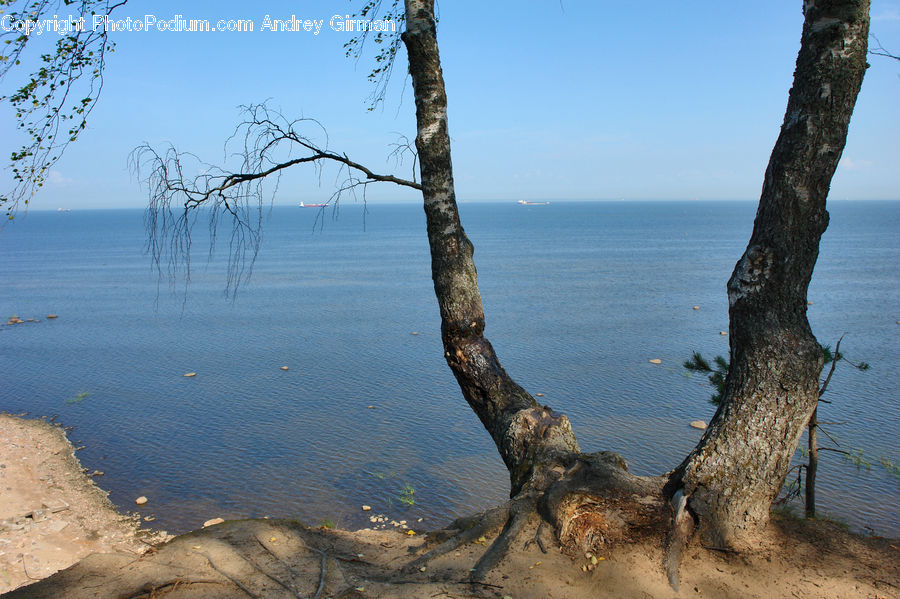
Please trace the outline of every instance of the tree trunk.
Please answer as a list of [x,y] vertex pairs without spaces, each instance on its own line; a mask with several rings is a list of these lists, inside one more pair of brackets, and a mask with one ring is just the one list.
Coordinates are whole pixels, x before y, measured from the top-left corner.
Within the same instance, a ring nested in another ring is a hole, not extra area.
[[509,471],[513,496],[532,484],[543,485],[543,474],[535,470],[535,464],[551,462],[554,454],[564,455],[580,451],[567,417],[540,405],[505,372],[484,332],[485,320],[473,257],[473,247],[461,225],[455,198],[447,117],[447,102],[438,49],[432,0],[406,0],[406,31],[401,35],[407,49],[416,105],[417,125],[416,139],[432,264],[432,276],[440,310],[445,358],[456,378],[465,398],[492,437]]
[[818,254],[819,240],[829,221],[825,206],[829,186],[845,144],[850,119],[866,67],[869,0],[805,0],[802,40],[784,122],[768,165],[752,236],[728,283],[731,358],[724,399],[700,443],[672,475],[666,489],[670,495],[682,487],[707,543],[721,547],[742,545],[768,521],[770,506],[782,487],[794,451],[818,399],[818,379],[823,363],[822,351],[806,319],[807,289]]
[[436,37],[432,0],[406,0],[406,30],[402,36],[407,49],[416,104],[418,154],[432,265],[432,276],[440,310],[445,357],[466,399],[492,437],[510,473],[511,500],[502,506],[449,526],[459,533],[408,565],[412,569],[500,525],[504,528],[470,573],[473,579],[481,579],[505,554],[535,512],[555,527],[557,538],[565,545],[584,551],[597,549],[609,543],[634,537],[649,529],[659,530],[667,515],[661,499],[662,480],[630,475],[624,460],[613,452],[582,454],[567,417],[539,404],[505,372],[484,333],[485,321],[473,258],[473,247],[462,228],[455,199],[447,119],[447,105]]

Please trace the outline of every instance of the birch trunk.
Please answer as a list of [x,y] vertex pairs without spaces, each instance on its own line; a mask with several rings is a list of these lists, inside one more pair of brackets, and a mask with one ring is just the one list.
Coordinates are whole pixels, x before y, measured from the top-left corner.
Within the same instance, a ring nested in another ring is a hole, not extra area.
[[441,327],[445,358],[456,378],[465,398],[492,437],[509,471],[513,496],[535,482],[535,464],[546,462],[555,452],[562,455],[580,451],[567,417],[540,405],[505,372],[484,332],[485,320],[473,257],[473,247],[461,225],[455,197],[447,116],[447,101],[438,49],[432,0],[406,0],[406,31],[401,35],[407,49],[416,107],[417,125],[416,141],[432,262],[432,276],[441,316]]
[[846,141],[849,123],[866,67],[869,0],[807,0],[804,4],[805,23],[785,118],[767,169],[752,236],[727,285],[730,310],[730,365],[725,397],[700,443],[671,477],[666,491],[672,493],[683,487],[691,511],[698,518],[706,541],[715,546],[740,546],[768,522],[769,509],[783,485],[795,449],[818,400],[818,378],[823,365],[823,353],[811,330],[806,316],[808,287],[817,257],[820,238],[827,225],[826,196]]

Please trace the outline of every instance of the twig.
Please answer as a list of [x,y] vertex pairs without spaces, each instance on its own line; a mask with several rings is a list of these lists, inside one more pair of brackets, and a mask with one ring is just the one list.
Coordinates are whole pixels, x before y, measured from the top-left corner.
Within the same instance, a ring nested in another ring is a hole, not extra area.
[[29,579],[34,580],[41,580],[41,578],[36,578],[31,576],[28,571],[27,569],[26,562],[26,556],[23,556],[23,569],[25,574]]
[[833,357],[830,368],[829,372],[819,391],[819,397],[821,397],[825,392],[831,379],[834,372],[837,364],[839,360],[839,350],[840,344],[843,339],[842,335],[837,342],[833,353]]

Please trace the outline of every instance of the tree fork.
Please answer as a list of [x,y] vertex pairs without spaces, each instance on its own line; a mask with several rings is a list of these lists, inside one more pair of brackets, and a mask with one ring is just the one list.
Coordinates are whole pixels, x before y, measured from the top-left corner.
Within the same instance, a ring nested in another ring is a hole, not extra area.
[[432,276],[441,316],[444,354],[465,398],[492,437],[510,473],[511,501],[476,517],[456,522],[438,537],[444,541],[409,565],[411,569],[493,530],[503,529],[473,570],[472,577],[479,580],[499,560],[525,528],[531,516],[536,513],[553,525],[562,543],[588,550],[631,536],[637,528],[657,524],[663,511],[661,498],[662,479],[646,479],[629,474],[624,459],[610,452],[582,454],[567,417],[537,402],[505,372],[484,332],[485,320],[473,257],[474,249],[461,224],[455,198],[447,117],[447,102],[436,37],[433,0],[405,0],[406,30],[401,36],[407,50],[416,106],[417,126],[416,144],[432,264]]

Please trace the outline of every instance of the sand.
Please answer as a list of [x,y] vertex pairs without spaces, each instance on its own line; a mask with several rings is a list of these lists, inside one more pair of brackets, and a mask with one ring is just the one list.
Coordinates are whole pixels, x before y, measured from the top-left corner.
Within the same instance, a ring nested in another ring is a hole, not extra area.
[[545,554],[536,543],[524,543],[534,537],[537,521],[481,585],[466,582],[467,573],[492,539],[466,545],[428,564],[423,572],[402,570],[428,541],[427,530],[411,536],[397,531],[345,531],[308,527],[294,521],[261,519],[224,522],[150,546],[155,540],[139,530],[136,518],[118,514],[101,491],[83,471],[62,431],[46,422],[0,416],[0,522],[0,591],[5,599],[190,598],[415,598],[442,599],[472,597],[501,599],[615,597],[665,598],[682,597],[747,598],[790,597],[900,599],[900,543],[894,540],[854,535],[831,522],[809,522],[788,517],[775,517],[761,549],[742,555],[706,550],[695,541],[685,553],[679,594],[669,586],[662,569],[662,543],[658,540],[616,546],[596,555],[596,565],[583,555],[568,555],[553,544],[549,531],[544,530]]

